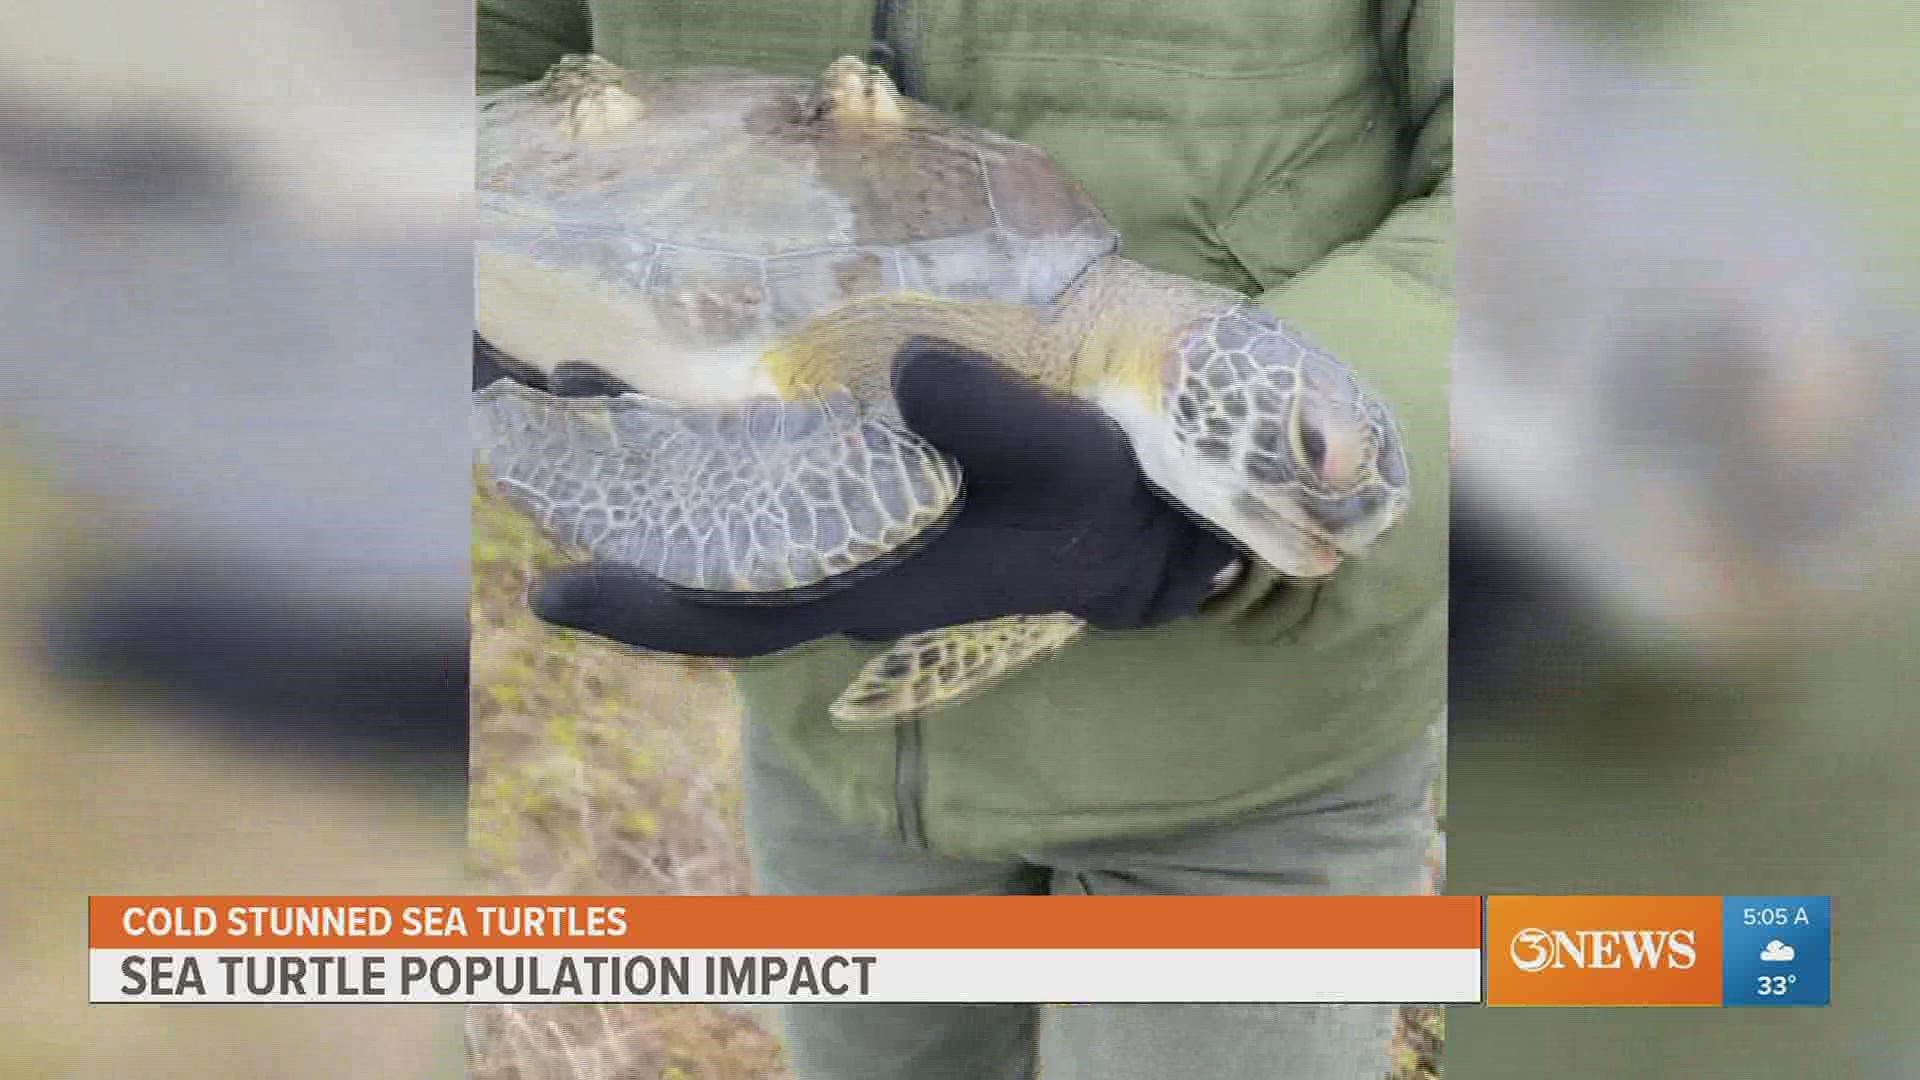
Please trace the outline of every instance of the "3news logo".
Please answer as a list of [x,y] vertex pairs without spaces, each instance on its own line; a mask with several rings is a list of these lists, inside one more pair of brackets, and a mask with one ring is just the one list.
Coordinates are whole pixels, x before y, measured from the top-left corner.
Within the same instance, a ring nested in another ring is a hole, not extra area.
[[1489,1005],[1656,1006],[1825,1005],[1828,997],[1828,901],[1823,897],[1493,896],[1486,905],[1486,1000]]
[[1695,931],[1691,929],[1543,929],[1529,926],[1516,932],[1509,943],[1509,955],[1515,969],[1523,973],[1569,968],[1600,970],[1621,969],[1640,970],[1662,968],[1690,971],[1699,962]]
[[1487,1002],[1491,1005],[1718,1005],[1721,994],[1720,949],[1722,932],[1720,899],[1715,897],[1489,896],[1486,909]]

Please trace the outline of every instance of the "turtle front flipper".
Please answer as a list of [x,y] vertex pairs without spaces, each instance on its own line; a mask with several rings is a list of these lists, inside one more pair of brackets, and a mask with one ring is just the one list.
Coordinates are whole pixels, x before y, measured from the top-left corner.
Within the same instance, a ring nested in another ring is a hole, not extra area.
[[1075,616],[1057,614],[1038,616],[1013,616],[911,635],[892,644],[886,651],[871,660],[829,709],[835,725],[846,730],[880,727],[952,704],[1065,647],[1083,633],[1087,624]]
[[503,379],[475,393],[476,439],[501,492],[559,543],[586,550],[594,558],[640,569],[674,585],[715,593],[767,594],[807,588],[905,550],[923,534],[943,523],[961,488],[957,466],[893,418],[874,413],[843,394],[793,402],[770,398],[729,405],[683,406],[635,394],[590,398],[560,398]]

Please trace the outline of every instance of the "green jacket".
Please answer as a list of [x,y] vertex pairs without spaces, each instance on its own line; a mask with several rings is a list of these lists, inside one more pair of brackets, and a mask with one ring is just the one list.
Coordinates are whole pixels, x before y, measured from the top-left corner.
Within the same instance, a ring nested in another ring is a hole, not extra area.
[[806,76],[884,39],[907,92],[976,123],[1040,146],[1087,188],[1124,236],[1124,254],[1154,266],[1243,290],[1348,362],[1394,407],[1407,440],[1415,488],[1413,511],[1375,550],[1316,587],[1287,584],[1259,571],[1184,624],[1147,631],[1097,634],[979,697],[890,732],[851,734],[832,730],[825,708],[874,650],[839,639],[815,643],[744,670],[738,683],[752,722],[769,725],[793,766],[847,818],[945,852],[995,857],[1071,841],[1149,833],[1217,821],[1334,782],[1406,744],[1442,713],[1445,691],[1448,354],[1454,320],[1451,295],[1452,0],[1113,0],[679,0],[479,0],[479,83],[482,91],[535,79],[561,54],[590,50],[643,71],[719,63]]

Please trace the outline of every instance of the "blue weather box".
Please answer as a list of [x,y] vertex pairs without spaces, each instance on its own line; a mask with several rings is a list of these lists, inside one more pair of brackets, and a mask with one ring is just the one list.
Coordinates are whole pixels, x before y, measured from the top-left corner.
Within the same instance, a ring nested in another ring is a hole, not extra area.
[[1831,897],[1822,896],[1728,896],[1723,898],[1723,1006],[1826,1006],[1830,1004],[1831,949]]

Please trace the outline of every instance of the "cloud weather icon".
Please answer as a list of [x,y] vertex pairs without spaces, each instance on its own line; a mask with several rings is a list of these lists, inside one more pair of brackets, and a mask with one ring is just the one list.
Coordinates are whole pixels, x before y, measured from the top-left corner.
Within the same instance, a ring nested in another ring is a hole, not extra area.
[[1784,962],[1793,960],[1795,956],[1795,948],[1777,939],[1769,941],[1760,954],[1760,960],[1770,962]]

